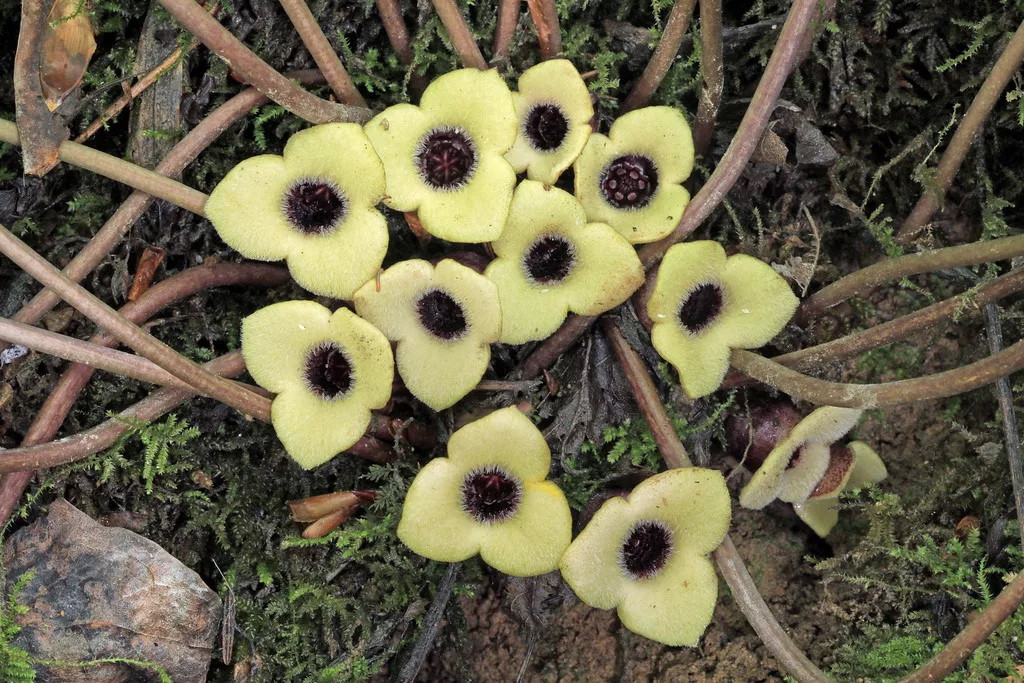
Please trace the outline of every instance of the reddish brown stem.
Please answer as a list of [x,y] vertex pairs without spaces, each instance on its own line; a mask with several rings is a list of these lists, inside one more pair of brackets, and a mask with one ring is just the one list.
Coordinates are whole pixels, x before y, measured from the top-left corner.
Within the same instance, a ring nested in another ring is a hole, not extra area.
[[159,0],[164,8],[213,52],[230,65],[236,75],[294,114],[315,124],[340,121],[363,123],[372,116],[372,112],[365,108],[326,101],[302,89],[274,69],[246,47],[215,19],[208,14],[193,0]]
[[25,144],[22,150],[24,173],[43,176],[58,163],[58,150],[61,142],[67,139],[69,132],[60,119],[47,106],[41,89],[40,76],[43,65],[41,43],[48,16],[54,4],[53,0],[22,0],[21,7],[21,17],[19,34],[13,69],[16,117],[25,138]]
[[[155,171],[166,176],[176,176],[229,127],[253,108],[267,102],[268,98],[254,88],[249,88],[228,100],[209,115],[182,139],[157,166]],[[87,244],[61,272],[72,281],[79,282],[108,255],[125,233],[153,202],[153,196],[136,190],[113,214]],[[48,289],[44,289],[12,316],[13,320],[34,325],[60,301],[60,297]],[[298,81],[311,84],[323,81],[319,71],[302,71],[288,75]]]
[[593,316],[571,315],[561,327],[552,335],[545,340],[526,360],[522,365],[521,372],[522,377],[530,379],[540,376],[544,370],[552,366],[562,354],[569,348],[596,322],[597,318]]
[[905,243],[911,241],[930,220],[935,213],[981,128],[1024,59],[1024,22],[1022,22],[1006,46],[966,112],[939,161],[933,181],[923,193],[896,235],[898,240]]
[[507,62],[509,55],[510,46],[515,34],[519,19],[521,6],[521,0],[499,0],[498,15],[497,23],[492,51],[492,62]]
[[489,66],[483,56],[455,0],[432,0],[435,9],[448,35],[454,49],[465,67],[486,70]]
[[[411,70],[413,66],[414,59],[409,32],[404,21],[401,10],[396,0],[376,0],[376,4],[380,18],[391,45],[401,64]],[[426,81],[422,74],[411,72],[410,77],[410,88],[414,95],[420,95],[426,87]]]
[[647,105],[672,65],[691,21],[696,0],[676,0],[671,9],[661,38],[644,71],[625,100],[621,103],[620,113],[625,113]]
[[942,680],[965,661],[982,643],[1024,603],[1024,573],[1019,573],[1015,579],[1006,587],[1001,592],[982,613],[970,621],[964,629],[937,654],[917,671],[902,679],[902,683],[922,683]]
[[706,156],[710,148],[713,131],[721,101],[724,85],[724,72],[722,30],[722,15],[721,0],[700,0],[701,40],[701,70],[703,84],[699,101],[694,134],[694,143],[695,153],[699,156]]
[[538,32],[538,39],[541,56],[544,60],[556,58],[562,50],[562,41],[555,0],[527,0],[528,9]]
[[335,95],[341,102],[359,107],[366,108],[367,104],[355,85],[337,54],[304,0],[279,0],[295,28]]
[[369,434],[379,439],[393,441],[399,438],[418,448],[431,449],[436,445],[436,432],[430,428],[412,421],[389,417],[375,413],[367,430]]

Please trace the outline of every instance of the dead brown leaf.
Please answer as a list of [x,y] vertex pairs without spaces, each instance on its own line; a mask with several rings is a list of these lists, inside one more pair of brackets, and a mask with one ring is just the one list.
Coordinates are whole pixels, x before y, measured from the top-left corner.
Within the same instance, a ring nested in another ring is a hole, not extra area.
[[92,25],[86,9],[85,0],[56,0],[48,15],[41,37],[40,48],[40,84],[47,108],[52,112],[80,85],[96,47]]

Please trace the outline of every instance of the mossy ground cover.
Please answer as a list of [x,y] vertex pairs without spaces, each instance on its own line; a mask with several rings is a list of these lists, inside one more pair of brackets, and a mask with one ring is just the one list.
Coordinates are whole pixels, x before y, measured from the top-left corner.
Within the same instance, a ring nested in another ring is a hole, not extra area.
[[[32,521],[59,495],[94,516],[126,511],[143,515],[143,532],[196,570],[224,597],[231,595],[238,634],[232,665],[214,664],[211,679],[228,680],[245,668],[258,680],[362,680],[384,671],[415,639],[443,567],[410,554],[394,537],[405,489],[427,454],[400,446],[396,464],[374,466],[346,456],[302,475],[286,457],[270,429],[206,400],[197,400],[152,425],[137,425],[113,448],[82,462],[38,475],[14,525]],[[816,264],[812,289],[883,256],[902,253],[891,234],[932,179],[929,170],[1022,13],[1020,2],[877,2],[841,2],[802,66],[790,80],[774,118],[789,153],[786,165],[752,163],[724,204],[697,232],[779,265]],[[785,516],[738,514],[741,552],[785,548],[789,561],[747,555],[755,576],[788,588],[769,600],[813,658],[841,678],[889,679],[921,663],[991,599],[1022,560],[995,399],[987,388],[951,399],[871,414],[859,431],[885,458],[892,476],[878,489],[850,497],[839,528],[825,544]],[[595,335],[555,366],[563,392],[474,397],[481,407],[529,398],[544,424],[553,424],[557,477],[577,510],[608,482],[633,471],[659,468],[657,449],[630,400],[603,338]],[[1024,97],[1018,80],[987,122],[923,245],[942,246],[1008,234],[1022,225]],[[130,191],[109,181],[61,166],[42,179],[21,178],[18,153],[0,150],[0,219],[54,263],[66,263]],[[645,63],[670,7],[668,0],[559,1],[565,53],[585,73],[605,129]],[[445,648],[428,663],[436,674],[507,681],[519,669],[525,630],[490,631],[479,615],[505,613],[509,587],[473,560],[462,569],[445,628]],[[146,244],[167,248],[163,277],[210,258],[237,259],[204,220],[159,202],[84,284],[106,300],[121,304],[138,254]],[[544,679],[565,674],[567,662],[582,663],[581,678],[646,671],[629,657],[652,657],[651,676],[727,675],[728,668],[699,667],[700,651],[673,660],[660,648],[619,637],[616,662],[586,662],[560,634],[616,627],[553,599],[544,603],[549,632],[542,631],[532,672]],[[393,55],[370,1],[326,0],[310,3],[372,106],[379,108],[407,99],[408,75]],[[203,292],[169,308],[152,329],[157,336],[198,361],[238,348],[240,318],[270,302],[306,296],[292,285],[271,291],[239,288]],[[770,53],[788,2],[726,3],[725,26],[760,25],[760,30],[726,36],[725,95],[710,157],[700,160],[698,175],[710,173],[734,132]],[[986,352],[978,317],[964,319],[845,365],[824,368],[823,376],[846,381],[888,381],[975,360]],[[779,348],[825,340],[920,307],[994,275],[985,267],[917,278],[839,307],[806,332],[785,337]],[[279,153],[287,136],[304,125],[275,104],[251,111],[185,171],[183,181],[208,192],[237,160],[266,151]],[[149,5],[101,0],[90,5],[100,47],[85,80],[86,92],[134,73],[134,43]],[[219,18],[281,72],[312,65],[276,2],[236,0]],[[0,446],[15,446],[65,364],[35,353],[0,376],[15,397],[0,413]],[[381,493],[376,504],[322,540],[306,541],[288,518],[286,500],[337,490],[369,488]],[[742,394],[721,394],[690,408],[666,392],[677,426],[697,459],[719,467],[722,415],[742,402]],[[199,47],[186,62],[185,124],[189,126],[240,88],[223,63]],[[101,372],[79,399],[62,433],[84,430],[147,394],[143,387]],[[1012,674],[1022,662],[1023,618],[1015,616],[978,652],[960,678],[987,681]],[[690,39],[653,99],[694,115],[700,84],[700,32],[692,27]],[[406,6],[414,26],[416,67],[432,77],[459,66],[430,8]],[[712,635],[743,644],[753,677],[779,673],[733,609],[721,607]],[[35,286],[0,259],[0,314],[10,315]],[[806,125],[820,132],[839,155],[832,166],[799,161],[799,130]],[[17,32],[18,3],[0,3],[0,73],[10,73]],[[493,33],[497,6],[485,0],[462,5],[478,41],[486,48]],[[525,20],[513,44],[509,78],[536,62],[536,40]],[[122,116],[90,143],[116,155],[124,155],[129,127]],[[88,336],[92,324],[60,307],[45,322],[68,335]],[[391,262],[422,251],[393,212]],[[120,92],[116,87],[86,102],[72,127],[75,134]],[[1005,338],[1022,338],[1022,310],[1010,299],[1001,316]],[[491,376],[501,377],[529,348],[496,350]],[[10,79],[0,84],[0,115],[14,119]],[[446,432],[452,422],[411,406],[409,412]],[[704,656],[724,667],[729,646],[708,644]],[[481,637],[492,652],[475,662],[464,648]],[[957,524],[967,516],[978,518],[978,530],[957,534]],[[178,139],[182,131],[149,131],[149,135]],[[428,258],[444,252],[436,241],[427,247]],[[817,235],[803,218],[805,208],[815,218]]]

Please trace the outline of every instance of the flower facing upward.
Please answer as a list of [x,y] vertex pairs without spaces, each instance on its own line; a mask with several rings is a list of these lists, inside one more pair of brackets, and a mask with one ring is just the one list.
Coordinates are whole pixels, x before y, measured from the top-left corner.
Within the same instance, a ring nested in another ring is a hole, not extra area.
[[591,133],[590,123],[594,113],[588,89],[574,66],[567,59],[546,60],[526,70],[519,78],[518,91],[513,94],[519,129],[514,145],[505,156],[517,173],[526,172],[528,178],[551,185],[578,157]]
[[668,250],[660,267],[653,293],[647,305],[648,314],[653,321],[652,341],[659,354],[677,369],[684,392],[693,399],[708,395],[719,387],[728,369],[730,348],[755,348],[765,344],[782,330],[795,311],[798,301],[783,278],[768,265],[754,258],[740,254],[726,258],[724,249],[714,241],[699,241],[675,245]]
[[486,242],[499,236],[504,225],[515,181],[515,172],[503,156],[514,143],[517,124],[510,91],[495,70],[460,69],[441,76],[431,83],[424,92],[419,106],[400,104],[389,107],[366,124],[365,130],[384,165],[387,183],[385,205],[401,211],[416,211],[424,230],[438,237],[455,242]]
[[242,324],[242,352],[249,373],[259,385],[276,394],[271,407],[271,419],[276,433],[290,456],[306,469],[320,465],[351,446],[362,436],[371,419],[370,408],[382,408],[390,398],[394,364],[390,344],[380,331],[347,309],[340,309],[332,314],[326,307],[311,301],[288,301],[267,306],[246,317]]
[[586,315],[597,315],[622,303],[643,283],[644,273],[634,248],[606,224],[587,223],[583,208],[571,194],[527,179],[518,186],[513,197],[508,224],[500,237],[491,244],[498,258],[489,265],[485,273],[497,286],[501,302],[502,342],[519,343],[546,338],[556,330],[569,311]]
[[389,268],[375,281],[370,281],[356,293],[354,300],[357,312],[376,326],[391,340],[397,342],[396,357],[399,373],[411,393],[434,410],[446,409],[467,394],[481,379],[490,362],[490,344],[498,341],[501,328],[501,315],[497,290],[494,283],[475,271],[452,260],[444,259],[436,267],[423,260],[403,261]]
[[565,496],[556,485],[546,480],[550,466],[550,451],[540,431],[514,407],[508,407],[470,423],[453,433],[448,444],[448,457],[434,459],[419,472],[407,492],[397,534],[412,551],[431,559],[447,562],[462,561],[478,553],[487,564],[507,574],[515,576],[534,576],[553,571],[571,539],[571,515]]
[[608,223],[632,243],[645,243],[662,239],[675,228],[689,200],[689,194],[680,184],[688,177],[693,167],[694,153],[690,129],[681,113],[670,107],[659,106],[638,109],[618,118],[607,135],[592,134],[575,164],[575,192],[591,220]]
[[777,498],[790,503],[804,503],[822,480],[829,465],[831,445],[852,429],[862,414],[862,410],[827,406],[815,410],[797,424],[789,433],[768,455],[741,492],[739,499],[741,506],[751,509],[761,509]]
[[668,645],[696,645],[711,619],[717,597],[717,576],[707,555],[721,543],[727,532],[731,514],[729,496],[721,473],[701,468],[672,469],[643,481],[626,497],[615,497],[605,502],[564,554],[560,566],[564,578],[582,602],[600,609],[616,608],[623,624],[633,632]]
[[224,241],[247,258],[268,261],[286,259],[293,278],[304,288],[318,295],[347,299],[379,270],[389,244],[385,219],[374,207],[384,196],[384,168],[358,124],[335,123],[316,126],[292,135],[281,155],[261,155],[244,160],[232,169],[213,190],[204,211]]
[[829,464],[826,472],[806,502],[793,504],[796,514],[820,537],[826,537],[838,522],[839,504],[838,498],[841,493],[884,480],[888,475],[885,465],[874,450],[864,442],[854,441],[844,446],[833,444],[830,450]]

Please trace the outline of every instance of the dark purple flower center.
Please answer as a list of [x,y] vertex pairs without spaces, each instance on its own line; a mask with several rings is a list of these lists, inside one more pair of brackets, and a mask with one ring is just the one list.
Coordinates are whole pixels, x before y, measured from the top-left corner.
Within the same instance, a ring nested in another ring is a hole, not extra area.
[[761,465],[773,449],[784,439],[801,420],[801,416],[788,399],[773,399],[767,398],[762,401],[755,399],[750,407],[748,414],[732,415],[726,420],[725,429],[728,445],[728,453],[737,460],[742,461],[745,455],[745,465],[752,471]]
[[723,305],[723,297],[721,288],[715,284],[705,283],[696,287],[679,306],[678,318],[680,323],[690,334],[697,334],[710,325],[720,313]]
[[656,574],[665,566],[672,550],[672,534],[664,524],[657,521],[649,520],[640,522],[633,527],[623,543],[621,551],[621,560],[623,568],[632,579],[639,580],[650,578]]
[[423,181],[437,190],[455,190],[466,184],[474,173],[477,161],[477,153],[475,145],[468,135],[459,129],[443,128],[428,132],[421,141],[416,153],[415,161]]
[[569,121],[560,108],[553,104],[537,104],[529,112],[523,125],[523,131],[530,145],[537,150],[546,152],[557,149],[564,141],[569,129]]
[[490,523],[504,521],[514,516],[518,510],[522,495],[522,487],[517,478],[497,466],[492,466],[469,472],[462,485],[462,507],[467,513],[480,522]]
[[467,329],[468,325],[464,311],[460,304],[448,293],[439,289],[434,289],[425,293],[417,300],[416,307],[421,323],[430,333],[444,340],[452,340],[462,336]]
[[653,161],[646,156],[634,154],[617,157],[605,167],[599,178],[601,192],[608,203],[619,209],[641,209],[649,203],[658,186],[658,173]]
[[576,260],[575,248],[571,242],[558,235],[543,235],[534,241],[527,250],[522,262],[529,279],[540,284],[555,284],[565,279],[569,274]]
[[307,384],[312,392],[323,399],[332,399],[344,395],[351,389],[353,382],[353,369],[350,361],[343,350],[333,342],[325,342],[314,348],[307,356],[305,362],[304,373]]
[[347,214],[347,199],[334,182],[321,179],[306,179],[293,183],[287,190],[284,197],[284,211],[288,221],[294,229],[308,235],[322,235],[334,230]]

